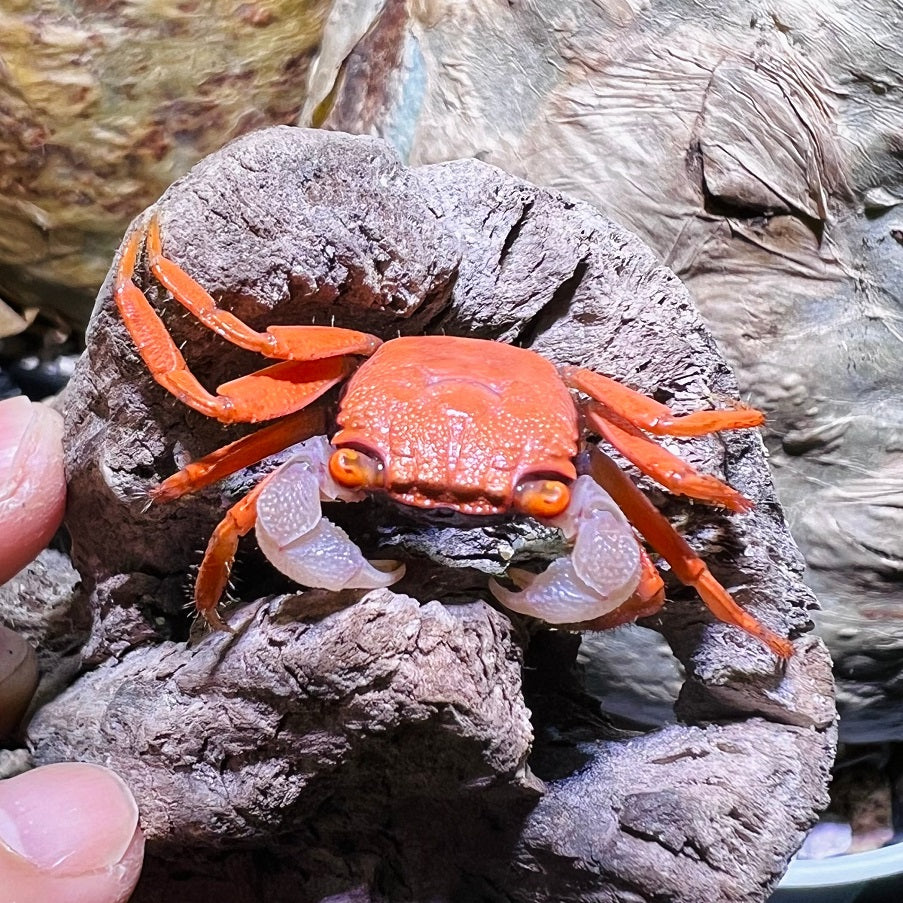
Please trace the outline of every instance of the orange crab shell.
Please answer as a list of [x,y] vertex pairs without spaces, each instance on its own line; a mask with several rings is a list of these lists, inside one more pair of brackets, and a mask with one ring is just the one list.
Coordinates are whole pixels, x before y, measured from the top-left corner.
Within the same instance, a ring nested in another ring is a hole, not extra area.
[[536,353],[509,345],[467,338],[434,336],[397,338],[383,345],[350,378],[336,419],[341,428],[332,441],[336,447],[355,447],[382,461],[385,492],[402,503],[423,508],[445,507],[467,514],[498,514],[511,510],[516,486],[526,478],[549,475],[569,481],[577,476],[572,462],[579,442],[578,415],[570,392],[561,380],[554,366]]

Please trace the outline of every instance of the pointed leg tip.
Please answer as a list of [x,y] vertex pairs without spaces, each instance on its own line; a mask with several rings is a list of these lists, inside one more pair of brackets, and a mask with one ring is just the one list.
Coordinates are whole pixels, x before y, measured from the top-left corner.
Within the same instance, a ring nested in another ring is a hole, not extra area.
[[769,632],[765,637],[762,637],[763,642],[780,658],[785,661],[790,659],[794,654],[795,650],[791,641]]
[[734,493],[724,500],[725,507],[735,513],[742,514],[747,513],[754,509],[756,505],[754,501],[739,493]]
[[766,417],[765,413],[740,401],[734,405],[733,411],[737,413],[738,417],[742,417],[742,424],[737,428],[755,428],[764,425],[766,421]]
[[162,246],[158,213],[155,209],[149,220],[146,228],[147,244],[148,252],[150,256],[156,258],[162,253]]
[[200,612],[209,627],[212,631],[225,632],[234,635],[236,632],[221,616],[216,608],[212,608]]
[[148,507],[152,504],[165,503],[176,500],[191,492],[191,486],[178,485],[182,482],[177,481],[171,477],[152,487],[148,491],[149,500]]
[[148,501],[145,510],[149,508],[154,504],[169,501],[177,497],[170,492],[165,481],[150,488],[147,492]]

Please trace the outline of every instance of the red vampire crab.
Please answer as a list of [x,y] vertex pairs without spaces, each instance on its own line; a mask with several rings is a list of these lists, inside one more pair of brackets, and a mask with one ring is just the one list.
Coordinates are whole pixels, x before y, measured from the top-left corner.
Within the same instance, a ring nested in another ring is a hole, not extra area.
[[[674,492],[744,513],[753,503],[713,476],[701,474],[646,435],[693,436],[762,424],[762,413],[745,407],[675,415],[667,407],[600,374],[573,366],[555,366],[535,352],[489,340],[431,335],[387,340],[349,329],[306,325],[272,326],[260,333],[216,304],[204,288],[163,255],[159,225],[154,216],[146,229],[130,233],[115,273],[114,296],[122,318],[152,377],[185,404],[224,423],[277,421],[186,466],[152,491],[155,501],[173,500],[295,445],[291,457],[230,508],[213,533],[200,566],[194,590],[195,606],[213,628],[226,627],[216,608],[229,579],[239,537],[255,528],[260,549],[279,570],[302,585],[333,590],[389,586],[401,578],[405,566],[368,561],[347,534],[322,516],[320,500],[357,501],[374,491],[416,508],[446,508],[467,515],[522,514],[562,530],[573,550],[537,576],[511,568],[508,575],[521,589],[513,592],[491,580],[493,595],[506,607],[554,624],[582,624],[603,630],[654,613],[664,602],[663,581],[634,533],[634,527],[668,563],[678,578],[695,589],[715,616],[743,629],[786,659],[793,646],[740,607],[683,539],[614,461],[581,436],[584,426],[605,439],[640,470]],[[194,377],[158,315],[132,279],[143,239],[149,271],[202,324],[236,345],[281,362],[224,384],[212,395]],[[346,378],[332,441],[317,435],[307,406]],[[577,475],[578,456],[587,463]]]

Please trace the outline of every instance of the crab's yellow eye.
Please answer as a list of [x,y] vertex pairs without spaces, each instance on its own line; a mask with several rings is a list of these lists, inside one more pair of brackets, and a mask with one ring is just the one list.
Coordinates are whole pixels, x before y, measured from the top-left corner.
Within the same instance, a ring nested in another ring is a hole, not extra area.
[[520,483],[515,490],[515,504],[518,509],[527,515],[538,518],[553,518],[564,512],[570,502],[570,492],[568,486],[559,480],[549,479],[532,479]]
[[328,464],[329,472],[333,479],[342,486],[349,489],[366,489],[381,485],[382,481],[382,467],[377,461],[365,454],[353,448],[339,448],[330,456]]

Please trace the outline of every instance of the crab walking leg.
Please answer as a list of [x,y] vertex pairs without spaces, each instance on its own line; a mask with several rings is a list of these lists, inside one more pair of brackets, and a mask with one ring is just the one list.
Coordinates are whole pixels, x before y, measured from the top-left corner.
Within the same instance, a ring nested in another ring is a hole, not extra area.
[[508,570],[509,577],[522,587],[522,592],[512,592],[490,579],[490,591],[507,608],[556,624],[573,624],[593,620],[613,612],[634,596],[644,576],[643,554],[631,526],[612,498],[589,476],[583,475],[572,484],[569,505],[560,516],[542,521],[559,528],[574,545],[571,555],[553,561],[543,573],[535,575],[515,569]]
[[227,476],[262,460],[314,435],[323,433],[325,429],[325,416],[321,407],[300,411],[246,436],[186,465],[183,469],[172,475],[150,491],[151,498],[157,502],[166,502],[197,491]]
[[211,536],[199,569],[194,590],[194,601],[196,609],[213,629],[230,630],[217,611],[217,605],[226,588],[234,561],[239,539],[250,531],[256,521],[256,506],[260,494],[275,473],[267,476],[239,501],[229,509]]
[[270,326],[265,333],[257,332],[230,312],[217,308],[211,295],[198,283],[173,262],[163,256],[158,218],[154,214],[148,226],[146,247],[149,268],[158,281],[188,310],[204,325],[237,346],[274,358],[290,360],[310,360],[343,355],[357,355],[370,356],[382,342],[374,336],[353,330],[321,326]]
[[587,423],[645,474],[676,494],[683,495],[721,505],[740,514],[753,508],[753,502],[714,476],[702,473],[646,436],[638,429],[626,421],[616,423],[606,415],[605,408],[590,401],[583,408]]
[[189,370],[184,358],[161,320],[143,294],[131,280],[140,242],[140,232],[136,231],[129,236],[119,262],[114,287],[114,297],[121,316],[141,356],[155,380],[184,403],[201,413],[226,423],[266,421],[297,411],[313,401],[352,372],[355,365],[349,357],[330,357],[314,360],[286,361],[221,385],[214,396],[203,387]]
[[779,636],[738,605],[712,574],[682,536],[678,534],[667,520],[611,458],[595,448],[590,449],[590,469],[592,476],[612,497],[627,517],[651,545],[668,563],[680,581],[694,588],[710,610],[718,619],[738,627],[760,640],[779,656],[786,659],[793,655],[793,645],[786,639]]
[[757,427],[764,423],[765,418],[763,413],[752,408],[740,406],[732,409],[701,411],[683,415],[676,415],[666,406],[609,378],[590,370],[569,366],[560,367],[561,375],[566,384],[586,394],[617,415],[635,426],[653,434],[689,437],[730,429]]

